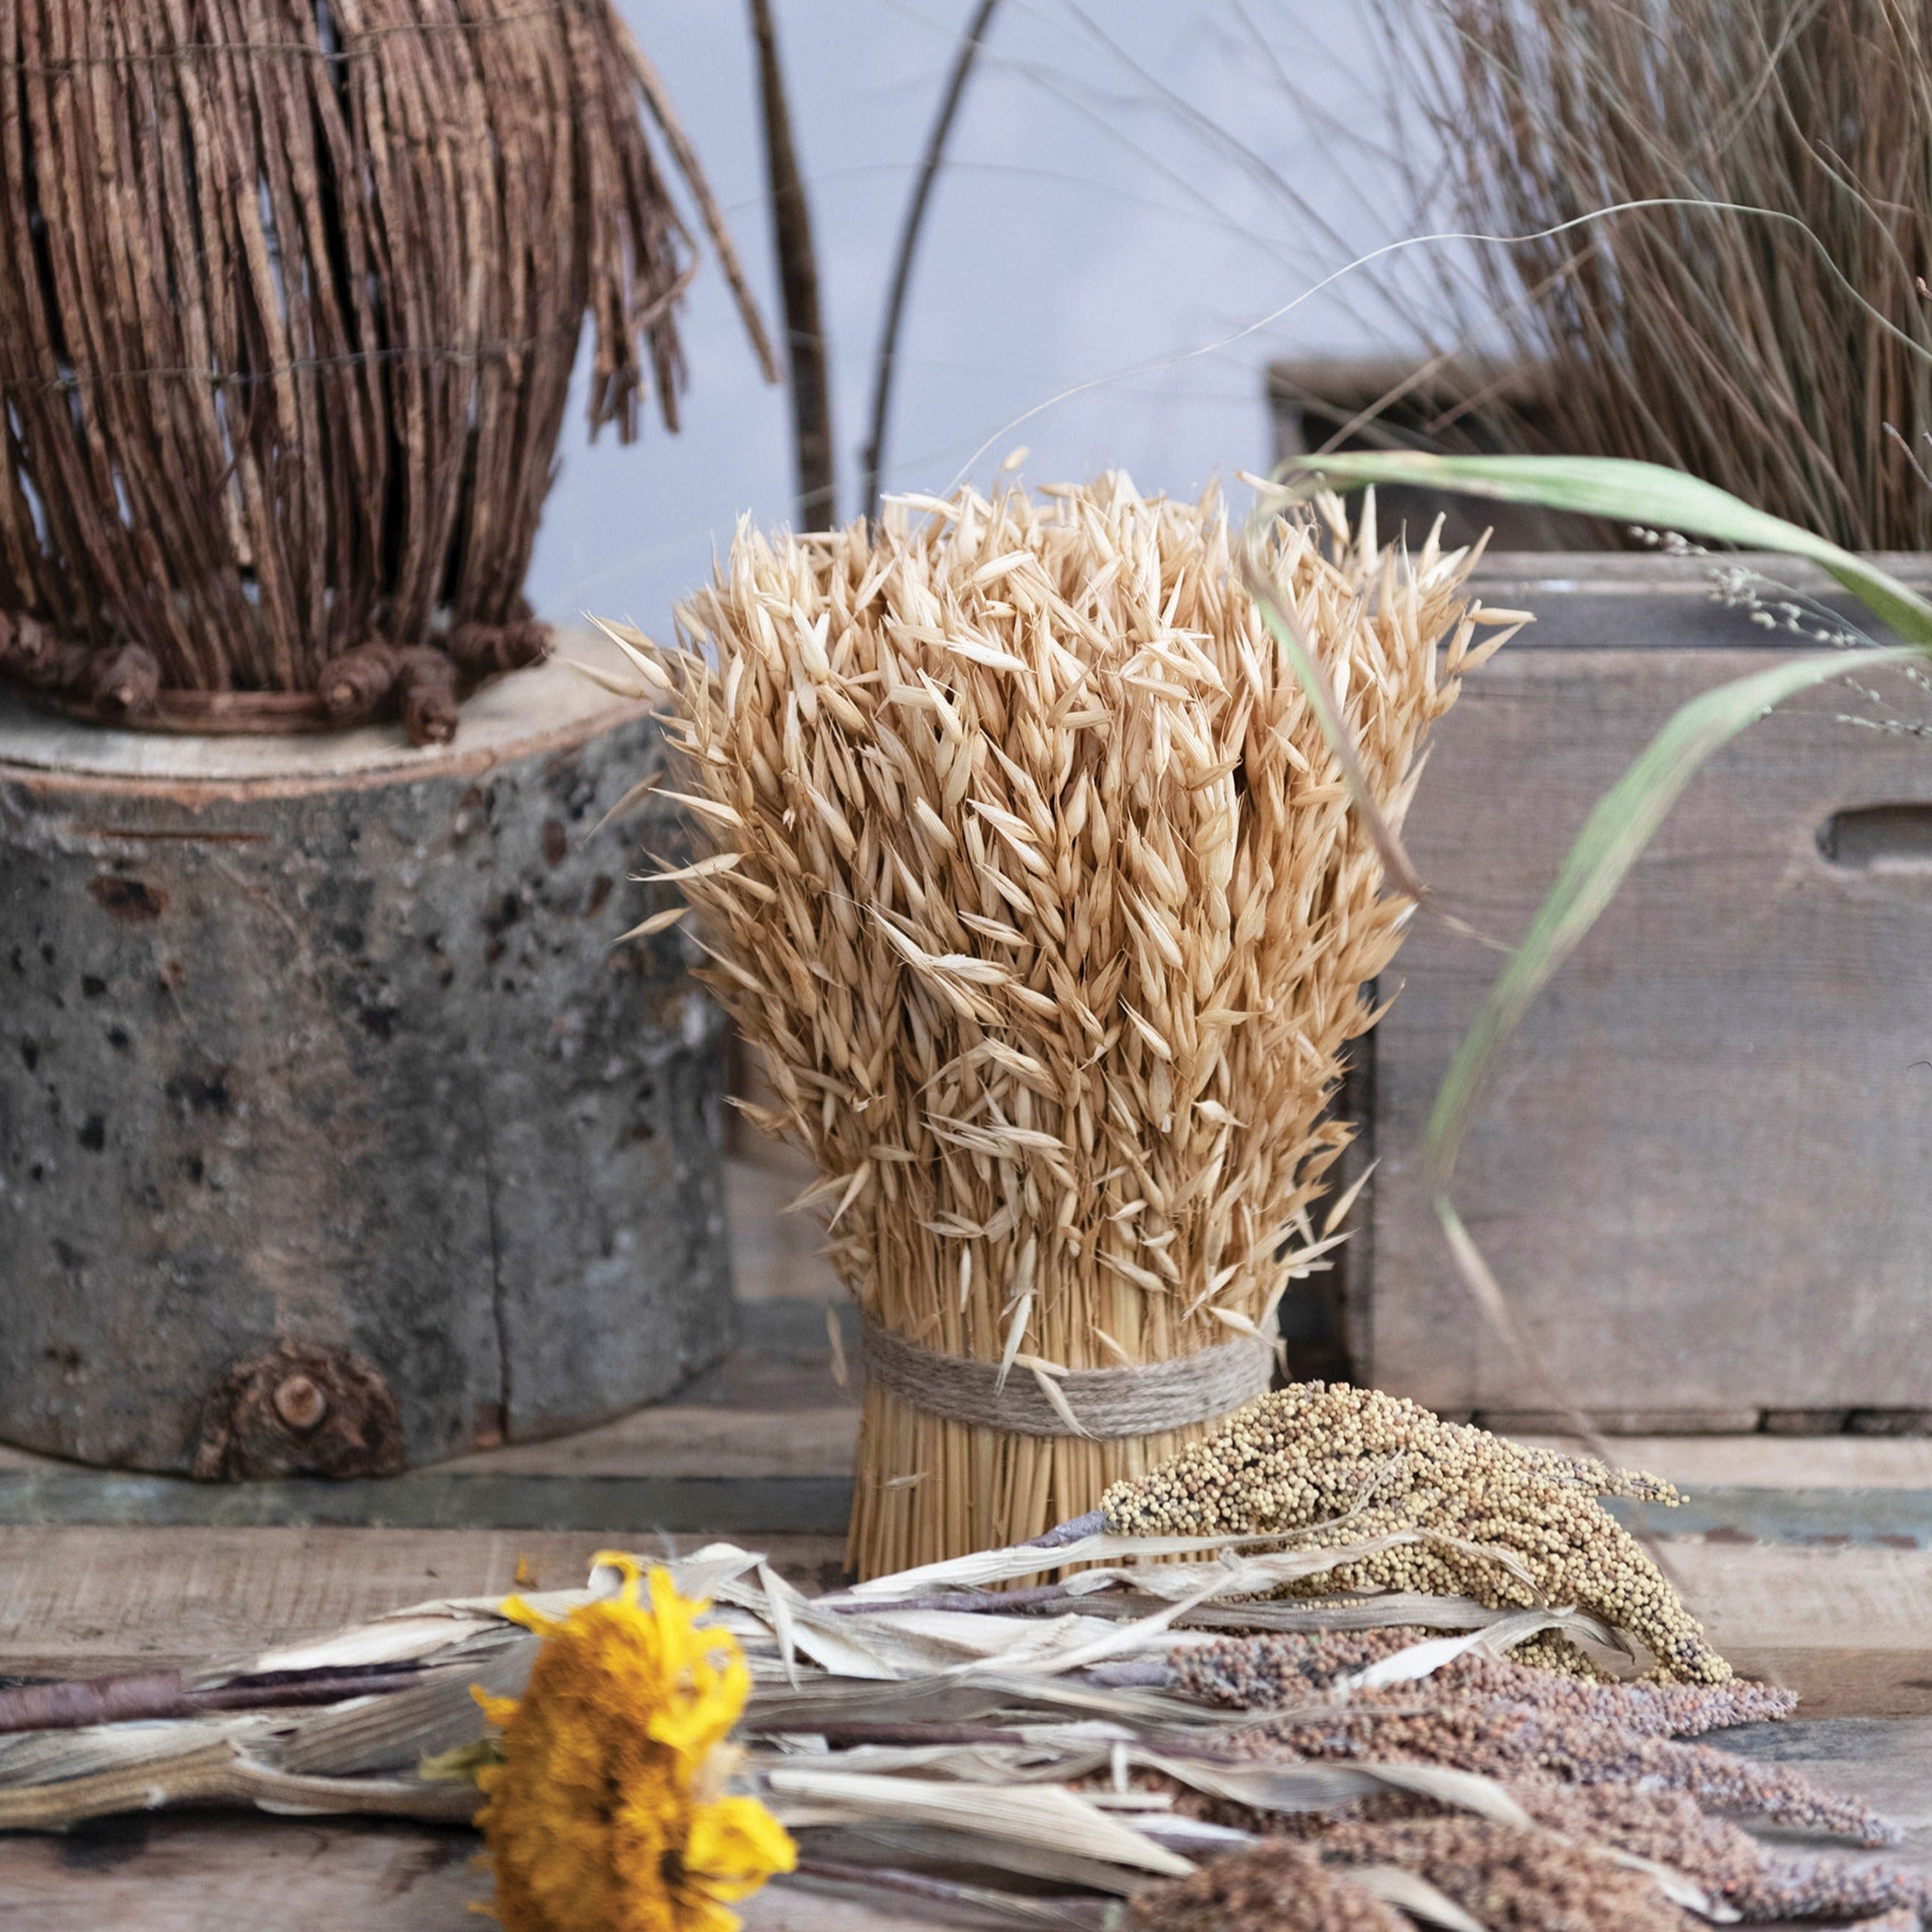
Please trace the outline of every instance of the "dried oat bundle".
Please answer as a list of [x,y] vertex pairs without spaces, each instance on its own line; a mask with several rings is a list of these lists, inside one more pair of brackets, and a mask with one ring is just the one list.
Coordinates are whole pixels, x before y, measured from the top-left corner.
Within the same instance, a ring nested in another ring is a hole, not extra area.
[[[742,530],[716,580],[682,607],[680,650],[617,631],[667,702],[714,852],[678,874],[722,1000],[765,1060],[780,1103],[761,1120],[815,1159],[832,1257],[865,1312],[868,1372],[852,1551],[866,1575],[1027,1538],[1091,1508],[1111,1481],[1147,1472],[1267,1385],[1276,1300],[1331,1244],[1308,1215],[1349,1129],[1322,1116],[1347,1043],[1372,1021],[1360,989],[1391,961],[1408,907],[1391,897],[1302,686],[1237,583],[1221,506],[1143,499],[1118,474],[1082,489],[893,502],[881,523],[798,539]],[[1276,575],[1336,690],[1384,809],[1400,820],[1428,728],[1489,649],[1460,590],[1472,560],[1428,544],[1412,560],[1350,542],[1334,509],[1332,556],[1313,525],[1280,524],[1267,539]]]
[[694,256],[646,129],[655,118],[741,294],[730,248],[664,91],[610,0],[23,0],[0,9],[0,375],[8,441],[0,478],[0,671],[99,715],[265,728],[350,720],[394,705],[418,739],[449,735],[461,685],[530,660],[545,645],[519,600],[585,319],[595,331],[590,417],[630,438],[652,391],[673,423],[683,367],[674,317]]

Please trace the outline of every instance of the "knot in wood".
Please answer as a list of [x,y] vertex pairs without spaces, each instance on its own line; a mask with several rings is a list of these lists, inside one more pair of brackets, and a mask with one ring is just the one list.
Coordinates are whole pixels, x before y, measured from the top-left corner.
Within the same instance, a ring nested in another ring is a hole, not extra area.
[[323,1391],[311,1377],[299,1372],[285,1377],[275,1388],[273,1400],[275,1411],[290,1428],[300,1433],[310,1433],[320,1424],[328,1412],[328,1400]]
[[192,1470],[198,1478],[218,1480],[261,1479],[303,1474],[343,1478],[388,1474],[404,1466],[404,1437],[396,1401],[376,1366],[353,1351],[284,1340],[230,1367],[204,1399]]

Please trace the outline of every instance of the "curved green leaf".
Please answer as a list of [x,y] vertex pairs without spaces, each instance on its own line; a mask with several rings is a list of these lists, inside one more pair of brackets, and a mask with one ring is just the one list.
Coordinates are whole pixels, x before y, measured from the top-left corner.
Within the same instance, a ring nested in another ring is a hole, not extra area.
[[1518,456],[1439,456],[1406,452],[1341,453],[1292,459],[1278,470],[1292,497],[1304,498],[1317,489],[1397,484],[1460,493],[1580,514],[1803,557],[1824,568],[1907,642],[1932,646],[1932,604],[1864,558],[1794,524],[1754,508],[1708,483],[1663,466],[1618,459]]

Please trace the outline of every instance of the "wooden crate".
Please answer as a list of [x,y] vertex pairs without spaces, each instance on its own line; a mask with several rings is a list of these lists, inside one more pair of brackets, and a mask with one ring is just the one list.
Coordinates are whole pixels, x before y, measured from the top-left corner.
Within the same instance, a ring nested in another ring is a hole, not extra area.
[[[1507,446],[1506,433],[1542,434],[1548,418],[1547,384],[1538,370],[1478,358],[1418,366],[1411,357],[1372,356],[1277,360],[1267,370],[1267,389],[1277,459],[1331,449],[1408,449],[1434,454],[1492,454]],[[1495,545],[1513,550],[1565,549],[1589,544],[1602,533],[1595,524],[1530,506],[1483,502],[1438,490],[1398,485],[1377,491],[1379,518],[1385,533],[1402,524],[1419,534],[1440,514],[1446,544],[1468,544],[1490,529]]]
[[[1840,721],[1871,707],[1838,685],[1794,701],[1722,750],[1695,780],[1612,906],[1503,1051],[1454,1190],[1467,1222],[1569,1398],[1622,1429],[1913,1428],[1932,1410],[1932,743]],[[1538,620],[1473,680],[1442,729],[1409,821],[1410,849],[1442,905],[1503,942],[1518,941],[1587,812],[1681,701],[1812,643],[1714,602],[1708,560],[1576,553],[1493,557],[1480,578],[1488,603],[1533,610]],[[1428,1111],[1452,1051],[1503,961],[1423,916],[1383,990],[1401,991],[1372,1044],[1371,1137],[1381,1163],[1347,1291],[1348,1336],[1356,1374],[1450,1412],[1547,1412],[1552,1393],[1474,1313],[1425,1197],[1419,1158]],[[1753,560],[1765,577],[1815,594],[1826,580],[1779,559]],[[1906,712],[1932,716],[1932,694],[1892,684]],[[1893,560],[1906,577],[1932,582],[1932,559]]]

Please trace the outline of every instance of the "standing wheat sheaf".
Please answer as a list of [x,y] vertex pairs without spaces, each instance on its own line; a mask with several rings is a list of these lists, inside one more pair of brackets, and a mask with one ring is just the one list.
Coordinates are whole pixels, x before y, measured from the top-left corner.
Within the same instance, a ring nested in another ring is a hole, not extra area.
[[[880,523],[795,539],[742,529],[715,582],[680,607],[676,648],[610,626],[666,712],[707,855],[658,876],[685,895],[640,930],[661,930],[694,910],[710,984],[766,1063],[779,1104],[754,1118],[810,1154],[831,1257],[861,1307],[867,1371],[851,1553],[864,1576],[1023,1539],[1092,1508],[1111,1481],[1145,1473],[1268,1385],[1276,1303],[1341,1237],[1309,1215],[1351,1128],[1325,1115],[1347,1043],[1373,1021],[1362,990],[1392,960],[1409,906],[1393,896],[1302,686],[1238,582],[1221,504],[1144,498],[1113,474],[1084,488],[891,500]],[[1419,774],[1423,739],[1509,621],[1463,598],[1471,554],[1381,549],[1329,500],[1316,521],[1276,523],[1262,543],[1269,567],[1332,685],[1384,813],[1399,825]]]

